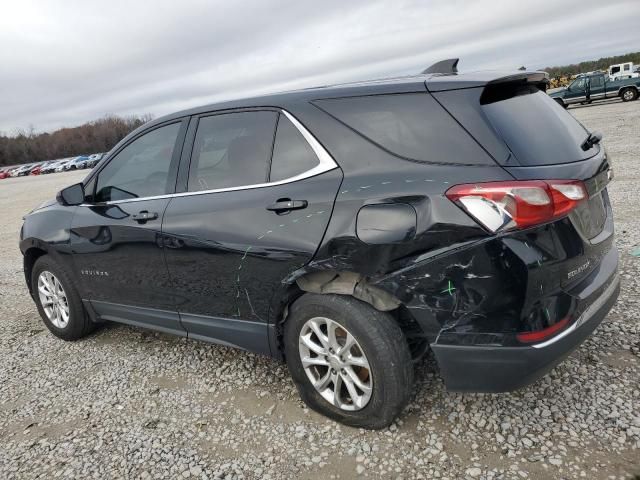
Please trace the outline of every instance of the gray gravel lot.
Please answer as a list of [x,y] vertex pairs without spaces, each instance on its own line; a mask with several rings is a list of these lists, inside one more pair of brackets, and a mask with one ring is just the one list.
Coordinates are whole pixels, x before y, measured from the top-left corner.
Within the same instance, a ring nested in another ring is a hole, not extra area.
[[431,356],[419,366],[413,400],[396,423],[384,431],[372,432],[340,426],[304,408],[284,365],[269,359],[226,348],[118,325],[107,325],[83,341],[67,343],[53,337],[44,327],[23,283],[21,256],[16,245],[22,216],[64,186],[80,180],[84,172],[0,180],[0,471],[0,478],[351,478],[586,478],[590,479],[627,478],[640,474],[640,260],[630,253],[640,243],[640,101],[625,104],[616,102],[569,109],[585,126],[602,131],[614,162],[615,176],[610,192],[614,207],[621,260],[622,292],[617,305],[594,335],[566,361],[533,386],[507,395],[447,394]]

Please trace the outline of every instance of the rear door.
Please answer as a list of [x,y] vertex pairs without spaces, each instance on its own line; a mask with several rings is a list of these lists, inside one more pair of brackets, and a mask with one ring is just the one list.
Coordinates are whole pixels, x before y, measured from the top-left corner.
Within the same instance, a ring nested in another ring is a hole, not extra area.
[[204,115],[194,121],[191,157],[184,155],[180,176],[186,179],[185,191],[172,199],[165,213],[163,231],[167,262],[182,324],[191,337],[232,345],[269,354],[267,337],[269,312],[274,294],[285,277],[311,260],[324,234],[342,177],[341,171],[315,139],[297,120],[285,112],[269,109]]
[[114,154],[86,187],[88,196],[84,204],[76,208],[71,227],[71,244],[76,274],[85,299],[89,299],[95,311],[105,319],[149,327],[177,334],[184,334],[176,311],[163,252],[161,233],[162,216],[169,202],[168,195],[174,192],[181,147],[187,122],[178,120],[143,133]]
[[591,100],[597,100],[605,98],[605,86],[604,75],[594,75],[589,78],[589,92]]

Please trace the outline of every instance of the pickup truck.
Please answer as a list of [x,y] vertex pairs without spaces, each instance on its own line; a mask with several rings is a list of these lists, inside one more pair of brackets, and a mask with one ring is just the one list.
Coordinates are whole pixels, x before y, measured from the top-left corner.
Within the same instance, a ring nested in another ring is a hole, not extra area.
[[625,102],[637,99],[640,93],[640,78],[609,80],[608,76],[603,73],[592,73],[579,76],[569,86],[556,89],[551,89],[547,91],[550,96],[563,107],[566,108],[571,104],[582,103],[590,103],[594,101],[619,97]]

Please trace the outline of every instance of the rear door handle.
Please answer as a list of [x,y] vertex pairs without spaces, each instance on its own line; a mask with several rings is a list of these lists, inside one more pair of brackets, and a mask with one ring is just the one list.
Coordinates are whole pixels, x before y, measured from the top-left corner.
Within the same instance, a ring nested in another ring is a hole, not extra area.
[[149,212],[145,210],[144,211],[140,211],[138,214],[134,214],[132,217],[136,222],[141,223],[145,223],[150,220],[154,220],[158,218],[158,216],[159,216],[157,212]]
[[286,198],[288,199],[279,199],[274,203],[267,206],[266,209],[280,214],[294,210],[303,209],[308,206],[308,202],[305,200],[293,200]]

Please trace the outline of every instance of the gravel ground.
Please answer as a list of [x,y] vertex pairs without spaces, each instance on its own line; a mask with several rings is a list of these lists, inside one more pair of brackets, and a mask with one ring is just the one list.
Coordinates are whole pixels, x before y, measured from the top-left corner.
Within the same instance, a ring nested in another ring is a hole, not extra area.
[[617,174],[610,188],[616,218],[617,243],[621,253],[622,293],[619,302],[595,334],[573,355],[536,384],[515,393],[496,395],[446,393],[432,357],[428,357],[418,368],[413,400],[395,424],[383,431],[373,432],[340,426],[304,408],[283,364],[244,352],[117,325],[107,325],[85,340],[67,344],[46,332],[24,284],[17,241],[22,215],[63,187],[82,178],[83,172],[0,180],[0,360],[0,478],[353,478],[586,478],[590,479],[629,478],[640,474],[640,259],[630,253],[640,242],[640,225],[636,208],[640,205],[640,101],[625,104],[618,102],[569,109],[587,127],[602,131]]

